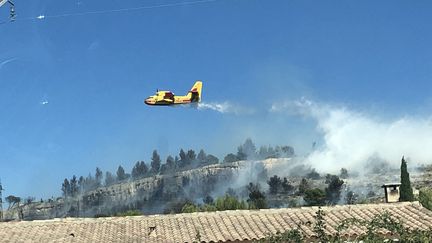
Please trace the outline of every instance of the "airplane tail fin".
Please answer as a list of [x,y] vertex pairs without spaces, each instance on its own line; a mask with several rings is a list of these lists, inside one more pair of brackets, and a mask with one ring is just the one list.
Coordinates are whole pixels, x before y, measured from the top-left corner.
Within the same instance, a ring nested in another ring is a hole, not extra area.
[[194,85],[191,89],[188,94],[189,97],[190,95],[191,101],[192,102],[199,102],[201,101],[202,89],[202,81],[196,81]]

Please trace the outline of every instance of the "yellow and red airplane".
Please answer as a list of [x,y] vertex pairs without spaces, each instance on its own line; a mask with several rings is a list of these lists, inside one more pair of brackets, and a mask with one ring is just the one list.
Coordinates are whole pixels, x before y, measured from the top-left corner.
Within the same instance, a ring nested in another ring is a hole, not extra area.
[[157,91],[155,95],[151,96],[144,100],[144,103],[148,105],[160,105],[164,106],[177,105],[184,104],[197,103],[201,101],[202,87],[202,82],[200,81],[196,81],[194,85],[190,91],[184,96],[178,96],[174,95],[174,93],[170,91]]

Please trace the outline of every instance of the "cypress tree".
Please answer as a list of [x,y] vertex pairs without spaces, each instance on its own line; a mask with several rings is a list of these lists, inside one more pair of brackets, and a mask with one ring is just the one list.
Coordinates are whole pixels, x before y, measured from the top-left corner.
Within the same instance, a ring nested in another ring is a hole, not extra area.
[[411,185],[409,175],[407,168],[407,163],[403,156],[402,158],[401,165],[401,177],[400,196],[400,201],[414,201],[413,191]]

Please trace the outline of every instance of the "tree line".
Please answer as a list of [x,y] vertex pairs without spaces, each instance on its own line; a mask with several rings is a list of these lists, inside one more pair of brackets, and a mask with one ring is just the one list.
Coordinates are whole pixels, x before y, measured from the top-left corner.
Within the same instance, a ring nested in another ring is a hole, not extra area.
[[265,194],[261,189],[259,184],[251,183],[245,186],[245,188],[248,196],[246,200],[240,199],[232,188],[228,189],[224,196],[216,198],[216,200],[209,196],[204,197],[203,204],[197,204],[191,201],[188,201],[183,204],[180,212],[172,211],[175,213],[186,213],[201,212],[218,211],[231,210],[254,209],[263,209],[268,207],[267,204]]
[[[154,149],[149,165],[143,161],[137,161],[133,167],[130,173],[127,173],[121,164],[115,173],[108,171],[104,174],[100,168],[96,168],[95,175],[89,173],[86,177],[73,175],[71,179],[65,178],[62,184],[61,189],[64,197],[74,197],[81,193],[93,190],[103,186],[109,186],[122,181],[139,179],[160,174],[169,174],[213,164],[219,164],[219,159],[215,156],[207,153],[202,149],[197,153],[192,149],[186,150],[180,149],[178,156],[169,155],[163,164],[161,157]],[[227,163],[243,160],[263,159],[283,157],[290,157],[294,156],[294,149],[289,146],[277,146],[273,148],[272,146],[262,146],[258,149],[249,137],[245,142],[238,147],[236,154],[227,154],[222,162]]]
[[104,175],[101,169],[97,167],[94,175],[90,174],[86,177],[82,176],[78,177],[74,175],[70,179],[66,178],[64,180],[61,187],[62,193],[64,197],[74,197],[81,193],[99,188],[99,187],[112,185],[116,183],[128,180],[135,180],[160,174],[167,174],[213,164],[219,163],[219,159],[215,156],[207,153],[202,149],[197,153],[191,149],[185,151],[181,149],[178,156],[172,157],[171,155],[167,157],[165,163],[162,163],[161,158],[156,149],[153,151],[150,163],[149,165],[143,161],[137,161],[133,167],[130,173],[126,172],[122,165],[119,165],[115,174],[114,174],[107,170]]
[[223,160],[224,163],[228,163],[245,160],[256,160],[273,158],[288,157],[292,157],[295,155],[294,150],[291,146],[277,146],[273,148],[272,146],[261,146],[258,150],[252,140],[249,137],[244,143],[237,148],[237,153],[230,153],[225,156]]
[[321,179],[321,175],[316,176],[315,173],[317,174],[313,169],[312,171],[313,174],[309,173],[308,176],[313,175],[312,179],[306,177],[302,178],[296,190],[296,187],[290,183],[286,177],[282,178],[276,175],[270,177],[267,183],[269,186],[269,194],[281,194],[302,196],[306,204],[310,206],[315,206],[332,204],[336,204],[340,201],[341,197],[341,192],[343,188],[344,182],[339,176],[335,175],[327,174],[325,177],[325,183],[327,186],[324,190],[320,188],[316,187],[312,187],[310,180],[314,180]]

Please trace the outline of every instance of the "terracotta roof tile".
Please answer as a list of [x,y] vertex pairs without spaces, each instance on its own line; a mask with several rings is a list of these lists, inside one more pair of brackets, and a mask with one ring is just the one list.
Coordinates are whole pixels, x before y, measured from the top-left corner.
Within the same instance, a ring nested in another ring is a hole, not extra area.
[[[42,221],[29,221],[0,223],[0,239],[4,242],[194,242],[199,232],[201,242],[218,242],[260,239],[270,234],[295,229],[301,230],[304,235],[310,238],[314,237],[313,227],[315,222],[314,216],[319,207],[301,207],[303,208],[280,209],[232,211],[168,215],[163,215],[86,219],[67,218]],[[403,203],[325,207],[321,209],[325,212],[326,232],[330,234],[335,234],[338,226],[343,219],[352,218],[370,220],[374,215],[387,211],[394,217],[399,217],[406,227],[413,229],[428,229],[432,227],[432,212],[424,208],[418,203]],[[351,237],[355,237],[365,233],[365,228],[354,226],[340,233]],[[387,235],[386,229],[381,232]]]

